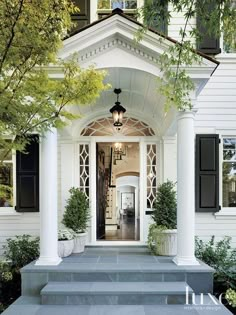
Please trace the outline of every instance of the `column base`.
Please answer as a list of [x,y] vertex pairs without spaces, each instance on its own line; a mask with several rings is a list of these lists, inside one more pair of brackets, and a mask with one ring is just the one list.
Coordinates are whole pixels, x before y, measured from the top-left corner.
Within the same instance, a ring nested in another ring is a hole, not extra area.
[[174,257],[173,261],[176,265],[181,266],[187,265],[189,266],[193,266],[200,265],[200,264],[196,258],[195,256],[191,257],[180,257],[177,255],[178,256]]
[[39,257],[39,258],[35,263],[35,265],[40,266],[48,266],[59,265],[62,261],[63,260],[59,257]]

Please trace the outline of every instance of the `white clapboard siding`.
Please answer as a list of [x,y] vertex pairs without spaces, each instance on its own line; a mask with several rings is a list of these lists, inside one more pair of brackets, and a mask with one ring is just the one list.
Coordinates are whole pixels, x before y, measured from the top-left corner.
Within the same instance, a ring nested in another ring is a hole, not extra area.
[[30,234],[28,235],[35,236],[39,236],[39,232],[40,228],[39,223],[39,213],[20,213],[22,214],[10,215],[1,215],[0,218],[0,256],[2,256],[3,252],[3,247],[6,243],[6,239],[10,238],[14,238],[17,235]]
[[[196,119],[195,123],[196,133],[215,133],[219,132],[223,133],[228,131],[229,129],[231,134],[236,136],[236,60],[231,59],[230,64],[224,59],[219,58],[220,64],[198,98]],[[208,240],[210,236],[215,235],[217,240],[221,239],[225,236],[229,236],[232,237],[232,245],[236,248],[236,208],[235,211],[235,216],[228,218],[226,217],[220,218],[211,213],[196,213],[196,233],[202,240]]]
[[[170,12],[171,16],[170,20],[170,24],[168,27],[168,36],[178,41],[181,41],[181,36],[179,32],[181,28],[184,29],[185,24],[185,20],[184,15],[186,12],[187,11],[177,12],[173,11],[173,8],[170,4],[168,8],[168,9]],[[189,33],[192,29],[193,26],[194,28],[196,24],[196,20],[193,16],[188,22],[186,29],[187,36],[186,36],[185,40],[187,40],[191,39],[192,43],[194,41],[189,35]]]
[[231,241],[232,247],[236,247],[236,219],[216,219],[215,215],[214,215],[210,213],[201,213],[203,214],[198,213],[196,217],[196,235],[201,239],[205,241],[209,240],[211,236],[215,236],[217,242],[226,236],[230,236],[232,239]]
[[[32,236],[39,236],[40,230],[40,220],[39,213],[18,213],[15,215],[0,215],[0,257],[4,253],[2,248],[6,243],[6,238],[13,238],[18,235],[28,234]],[[59,215],[60,217],[61,203],[61,197],[60,199],[61,193],[61,160],[60,143],[58,140],[58,203]]]

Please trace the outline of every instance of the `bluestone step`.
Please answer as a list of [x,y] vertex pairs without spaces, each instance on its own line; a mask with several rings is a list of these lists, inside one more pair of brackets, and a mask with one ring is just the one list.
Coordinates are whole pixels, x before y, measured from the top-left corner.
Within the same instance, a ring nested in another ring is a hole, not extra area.
[[127,264],[97,264],[91,265],[83,263],[62,263],[62,265],[48,267],[29,265],[22,270],[22,295],[27,296],[35,296],[39,295],[42,288],[49,282],[133,282],[144,282],[186,282],[193,289],[196,294],[205,293],[212,293],[213,289],[213,271],[206,269],[203,265],[192,268],[189,267],[185,269],[163,263],[149,264],[150,263],[142,264],[131,263]]
[[49,305],[138,305],[183,304],[186,302],[186,286],[190,295],[193,292],[186,282],[168,282],[164,283],[156,282],[141,282],[137,283],[133,282],[50,282],[41,290],[42,304]]
[[5,315],[73,315],[146,315],[231,315],[233,314],[222,305],[215,305],[211,300],[204,299],[205,304],[199,308],[199,300],[197,305],[191,305],[188,307],[185,305],[41,305],[38,298],[20,297],[2,314]]

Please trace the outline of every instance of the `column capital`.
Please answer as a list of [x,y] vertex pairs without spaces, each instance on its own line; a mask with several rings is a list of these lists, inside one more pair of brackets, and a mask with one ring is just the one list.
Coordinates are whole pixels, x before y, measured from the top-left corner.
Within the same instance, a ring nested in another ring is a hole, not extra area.
[[179,122],[179,120],[188,118],[190,119],[194,119],[195,115],[196,115],[197,111],[196,109],[188,109],[186,110],[179,110],[177,115],[177,119]]
[[176,135],[172,136],[162,136],[161,140],[163,141],[161,142],[167,143],[171,143],[176,142],[177,137],[176,136]]
[[43,133],[42,134],[42,138],[49,138],[51,136],[57,136],[57,128],[55,127],[50,128],[49,130],[47,130]]

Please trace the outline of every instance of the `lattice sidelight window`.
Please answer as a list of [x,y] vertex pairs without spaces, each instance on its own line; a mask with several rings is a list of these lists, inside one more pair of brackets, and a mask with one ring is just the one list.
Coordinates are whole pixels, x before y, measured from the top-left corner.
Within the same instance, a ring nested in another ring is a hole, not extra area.
[[153,208],[154,202],[156,196],[157,186],[157,148],[156,144],[148,144],[147,147],[147,161],[146,159],[147,165],[147,208]]
[[79,185],[81,190],[86,194],[87,198],[89,198],[89,179],[90,175],[89,168],[89,145],[87,144],[80,144],[79,147],[79,164],[80,162],[79,169]]

